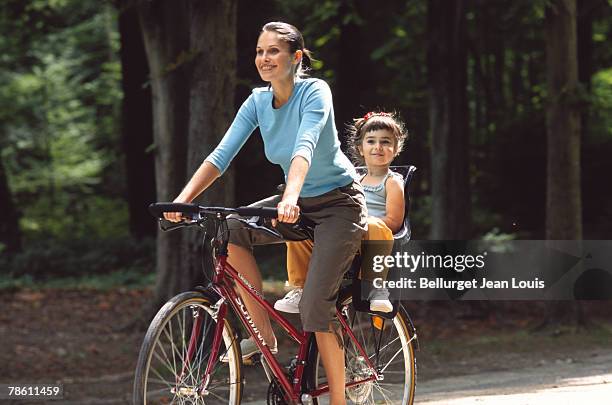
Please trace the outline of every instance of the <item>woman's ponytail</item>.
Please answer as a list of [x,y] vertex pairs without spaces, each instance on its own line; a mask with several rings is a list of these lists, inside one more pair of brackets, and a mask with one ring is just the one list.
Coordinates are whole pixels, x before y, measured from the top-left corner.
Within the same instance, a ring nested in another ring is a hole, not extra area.
[[312,69],[312,63],[313,59],[311,51],[306,48],[302,48],[302,59],[296,71],[296,77],[304,77],[308,76],[308,72]]

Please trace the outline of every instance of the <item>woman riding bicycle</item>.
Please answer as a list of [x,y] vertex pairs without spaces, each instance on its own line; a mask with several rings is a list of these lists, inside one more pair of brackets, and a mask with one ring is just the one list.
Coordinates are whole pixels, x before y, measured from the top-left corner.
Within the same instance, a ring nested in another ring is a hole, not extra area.
[[[300,308],[303,330],[315,333],[330,388],[330,400],[333,405],[345,403],[345,372],[343,351],[335,318],[335,305],[342,277],[359,248],[366,224],[365,198],[352,164],[340,149],[340,144],[335,126],[331,92],[327,84],[321,80],[303,77],[302,61],[310,59],[301,34],[294,26],[281,22],[272,22],[263,26],[257,42],[255,64],[262,80],[268,82],[269,86],[255,89],[240,108],[232,124],[217,147],[205,160],[174,202],[189,203],[212,184],[225,170],[256,127],[260,128],[268,160],[281,166],[285,175],[286,186],[282,196],[273,196],[252,204],[256,206],[277,207],[278,219],[275,228],[283,237],[275,237],[264,231],[245,228],[243,223],[231,217],[228,221],[230,232],[228,262],[246,278],[252,286],[262,292],[262,280],[252,252],[252,246],[304,239],[309,236],[292,226],[300,215],[314,224],[314,246]],[[272,352],[276,352],[277,343],[267,313],[252,299],[241,291],[241,296],[261,336]],[[244,340],[241,344],[244,357],[254,354],[257,349],[252,341]],[[166,219],[177,222],[181,219],[179,213],[166,213]]]

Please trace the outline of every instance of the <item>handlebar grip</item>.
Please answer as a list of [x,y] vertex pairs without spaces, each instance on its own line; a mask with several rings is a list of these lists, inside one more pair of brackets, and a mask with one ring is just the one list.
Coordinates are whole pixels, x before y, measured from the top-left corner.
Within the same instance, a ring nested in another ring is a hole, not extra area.
[[200,212],[200,208],[197,204],[179,203],[154,203],[149,205],[149,212],[154,216],[159,218],[163,218],[163,213],[168,212],[179,212],[187,214],[197,214]]
[[276,208],[266,207],[238,207],[236,210],[237,213],[242,216],[256,216],[268,218],[277,218],[278,212]]

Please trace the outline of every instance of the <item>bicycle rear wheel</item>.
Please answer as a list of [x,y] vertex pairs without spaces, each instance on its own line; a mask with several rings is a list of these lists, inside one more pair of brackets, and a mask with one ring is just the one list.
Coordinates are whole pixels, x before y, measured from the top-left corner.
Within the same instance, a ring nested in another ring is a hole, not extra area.
[[[352,298],[349,292],[344,292],[339,300],[341,311],[357,340],[380,375],[380,379],[345,388],[347,403],[362,404],[390,404],[413,405],[416,381],[416,363],[414,351],[415,344],[412,327],[402,306],[393,319],[385,319],[362,312],[355,311],[352,305]],[[345,356],[346,382],[349,383],[365,379],[372,375],[371,370],[354,341],[345,333],[343,337]],[[308,386],[311,391],[327,381],[317,348],[311,348],[309,359]],[[313,398],[315,405],[321,402]]]
[[[180,404],[239,404],[242,392],[241,367],[241,355],[237,337],[227,319],[224,323],[221,342],[212,371],[208,377],[204,375],[211,351],[216,324],[217,312],[213,306],[216,299],[198,292],[187,292],[175,296],[160,309],[150,325],[140,351],[135,376],[133,399],[135,405]],[[229,362],[225,363],[219,361],[219,357],[225,353],[229,356]]]

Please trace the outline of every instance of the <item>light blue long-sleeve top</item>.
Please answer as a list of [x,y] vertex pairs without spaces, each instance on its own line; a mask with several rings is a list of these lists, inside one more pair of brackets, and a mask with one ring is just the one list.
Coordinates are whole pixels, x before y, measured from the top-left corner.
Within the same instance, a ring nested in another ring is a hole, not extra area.
[[266,87],[254,89],[251,94],[241,106],[232,124],[217,147],[205,160],[211,162],[222,174],[258,125],[262,135],[266,157],[270,162],[280,165],[285,175],[286,180],[292,159],[296,156],[301,156],[307,160],[310,166],[299,197],[309,197],[318,196],[339,187],[345,186],[358,179],[354,167],[340,148],[340,144],[334,122],[331,90],[325,81],[313,78],[296,79],[293,91],[287,103],[277,109],[273,107],[273,93],[271,88]]

